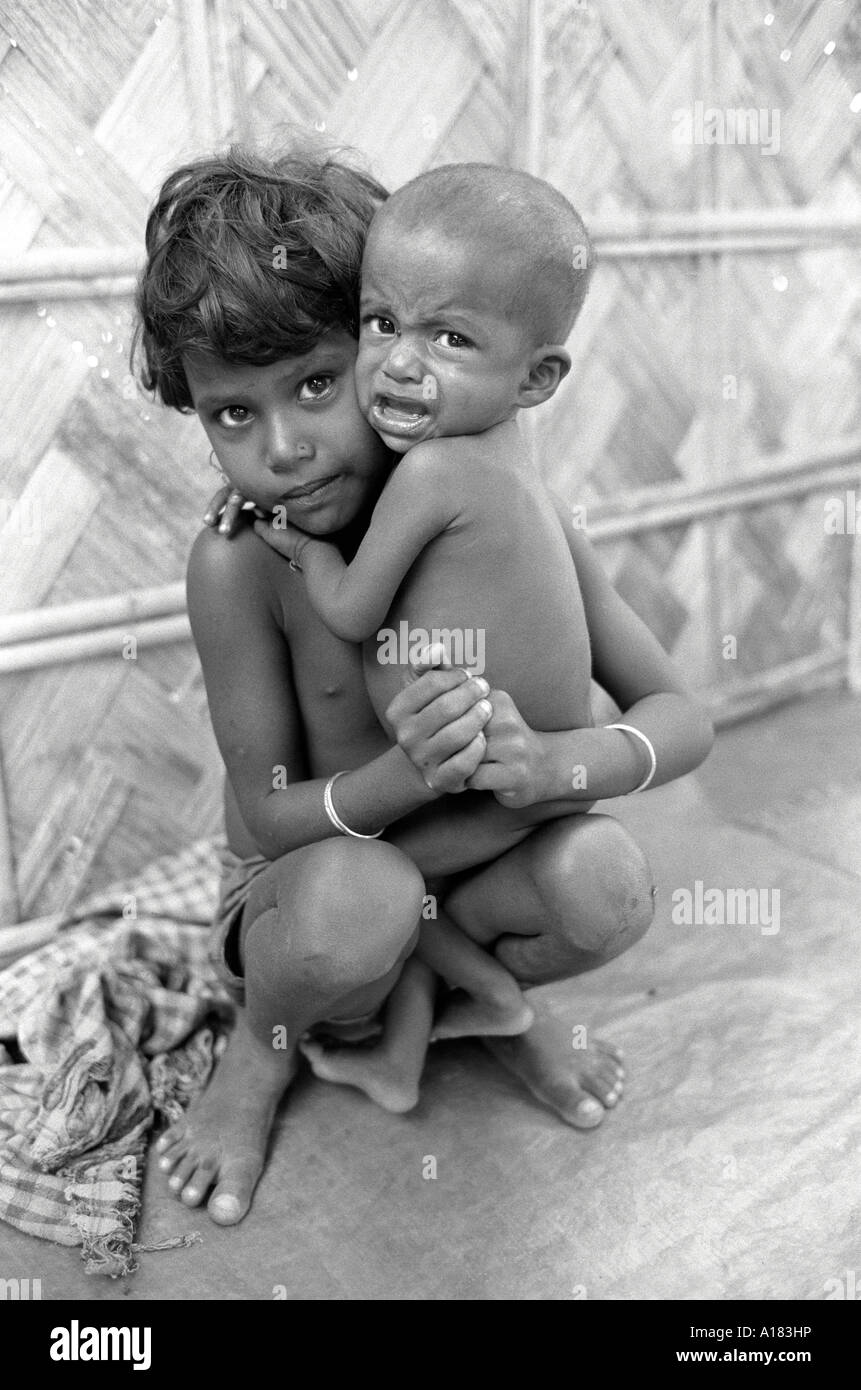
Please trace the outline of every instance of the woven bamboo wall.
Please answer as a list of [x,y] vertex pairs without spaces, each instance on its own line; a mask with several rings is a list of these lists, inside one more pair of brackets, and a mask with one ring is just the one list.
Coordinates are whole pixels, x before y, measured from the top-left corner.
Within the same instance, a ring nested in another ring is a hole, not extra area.
[[[431,164],[470,159],[524,163],[528,96],[523,63],[525,5],[516,0],[80,0],[0,2],[0,256],[42,248],[139,246],[148,203],[165,173],[181,159],[231,138],[270,138],[285,121],[355,145],[391,187]],[[720,272],[720,297],[704,295],[701,257],[609,261],[600,272],[571,344],[576,368],[561,394],[535,426],[548,480],[575,504],[588,506],[628,488],[746,473],[754,458],[858,431],[859,285],[850,250],[733,259]],[[3,422],[0,438],[0,614],[177,581],[213,479],[198,425],[142,400],[128,375],[129,297],[56,298],[0,304]],[[183,642],[0,677],[0,746],[18,902],[22,918],[58,909],[92,885],[134,869],[148,858],[220,827],[220,770],[193,647]],[[565,190],[586,216],[703,207],[703,148],[673,142],[673,112],[703,98],[699,64],[701,0],[547,0],[540,171]],[[704,689],[727,677],[718,644],[722,633],[737,636],[732,677],[845,641],[850,538],[824,536],[821,494],[714,523],[680,526],[606,544],[602,556],[619,587]],[[767,158],[756,147],[720,149],[720,204],[727,207],[806,206],[857,212],[861,206],[856,116],[848,108],[858,81],[858,33],[850,4],[783,2],[772,25],[763,24],[764,5],[739,0],[721,6],[720,104],[781,109],[781,154]]]

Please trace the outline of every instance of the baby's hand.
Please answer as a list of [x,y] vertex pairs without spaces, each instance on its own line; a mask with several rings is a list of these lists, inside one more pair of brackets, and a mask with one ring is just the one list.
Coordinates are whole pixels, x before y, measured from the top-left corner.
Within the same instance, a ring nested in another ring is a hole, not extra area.
[[522,809],[540,800],[542,745],[540,738],[524,721],[512,699],[506,692],[491,689],[490,696],[493,712],[485,730],[487,745],[482,762],[465,784],[472,790],[490,791],[503,806]]
[[279,515],[255,520],[254,531],[275,550],[290,561],[294,567],[301,569],[300,558],[301,554],[314,538],[285,520]]
[[467,670],[452,668],[441,645],[428,648],[421,658],[414,661],[404,688],[387,708],[385,716],[401,749],[421,774],[426,786],[438,795],[462,792],[480,763],[486,747],[483,729],[491,715],[491,707],[486,697],[489,687],[483,679],[472,677]]

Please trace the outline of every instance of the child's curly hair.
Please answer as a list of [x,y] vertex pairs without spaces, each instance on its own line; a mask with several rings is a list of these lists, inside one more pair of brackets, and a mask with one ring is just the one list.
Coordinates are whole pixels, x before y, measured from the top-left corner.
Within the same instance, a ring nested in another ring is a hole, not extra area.
[[266,364],[310,351],[327,332],[340,327],[357,337],[359,276],[367,227],[387,192],[372,178],[329,154],[293,151],[271,158],[234,146],[224,155],[200,159],[175,170],[164,183],[146,224],[146,263],[138,284],[136,303],[138,321],[132,355],[146,389],[154,391],[164,403],[184,411],[193,408],[182,360],[183,353],[203,350],[232,363]]

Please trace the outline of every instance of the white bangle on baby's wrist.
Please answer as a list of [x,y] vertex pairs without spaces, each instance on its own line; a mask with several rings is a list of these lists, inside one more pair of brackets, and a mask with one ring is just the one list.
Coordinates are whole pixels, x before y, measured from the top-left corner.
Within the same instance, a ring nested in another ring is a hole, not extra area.
[[335,774],[329,779],[324,790],[324,807],[328,818],[332,825],[342,834],[352,837],[366,840],[379,838],[383,834],[386,827],[372,834],[365,834],[352,830],[342,821],[334,807],[332,796],[332,788],[336,780],[346,773],[342,771]]
[[654,747],[650,739],[641,731],[633,726],[622,723],[615,723],[604,727],[611,729],[616,729],[632,735],[645,745],[650,759],[650,767],[646,776],[640,784],[634,788],[632,794],[644,791],[649,787],[657,771],[657,761]]

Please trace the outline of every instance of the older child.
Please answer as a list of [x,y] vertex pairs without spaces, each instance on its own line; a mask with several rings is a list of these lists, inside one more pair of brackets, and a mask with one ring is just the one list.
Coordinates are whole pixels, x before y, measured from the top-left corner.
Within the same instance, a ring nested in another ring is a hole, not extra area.
[[[212,1219],[230,1225],[246,1213],[263,1166],[275,1107],[296,1072],[298,1040],[321,1021],[364,1018],[388,997],[415,943],[427,881],[452,922],[527,985],[562,979],[601,965],[640,939],[652,916],[651,876],[641,851],[614,820],[593,813],[532,825],[535,803],[587,802],[571,782],[571,765],[587,765],[590,801],[634,790],[642,776],[637,754],[617,732],[595,729],[534,733],[506,691],[495,691],[491,716],[481,705],[484,690],[461,670],[431,670],[400,690],[385,712],[395,743],[383,733],[365,688],[360,649],[333,636],[314,612],[302,578],[247,527],[228,546],[207,528],[195,540],[188,569],[189,611],[207,685],[212,720],[227,770],[225,805],[229,860],[214,946],[223,971],[245,998],[227,1048],[205,1093],[158,1143],[171,1188],[190,1206],[207,1199]],[[233,488],[269,513],[282,504],[287,518],[309,534],[334,538],[346,559],[354,556],[393,460],[359,410],[354,387],[358,273],[365,234],[383,190],[335,160],[293,157],[267,161],[234,153],[186,167],[168,178],[147,226],[147,263],[139,294],[146,382],[171,406],[195,410]],[[686,695],[661,648],[609,586],[581,535],[570,536],[598,679],[655,745],[660,783],[701,762],[711,741],[708,722]],[[597,1042],[572,1052],[568,1025],[540,1003],[529,1032],[488,1044],[536,1096],[576,1128],[592,1128],[620,1096],[621,1066],[617,1050]],[[493,859],[500,819],[512,813],[486,792],[509,793],[509,806],[528,807],[522,843]],[[343,835],[326,812],[325,789],[337,772],[337,815],[353,834]],[[273,250],[286,245],[285,270],[273,274]],[[358,840],[384,826],[388,839]]]

